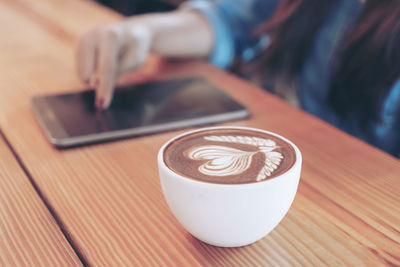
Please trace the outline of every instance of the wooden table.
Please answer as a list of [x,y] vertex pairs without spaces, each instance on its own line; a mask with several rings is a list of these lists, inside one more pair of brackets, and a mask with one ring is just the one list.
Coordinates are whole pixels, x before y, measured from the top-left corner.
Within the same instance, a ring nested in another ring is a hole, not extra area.
[[93,26],[120,19],[119,15],[88,1],[69,0],[2,0],[0,4],[0,128],[8,145],[0,140],[0,265],[51,265],[135,266],[144,265],[161,266],[178,265],[233,266],[300,265],[359,266],[400,265],[400,161],[289,105],[247,82],[203,62],[191,61],[172,63],[153,58],[143,70],[124,78],[135,81],[174,76],[197,75],[204,76],[250,108],[252,115],[251,119],[224,124],[256,127],[280,133],[298,145],[303,154],[303,170],[298,192],[292,207],[282,222],[266,237],[252,245],[239,248],[218,248],[200,242],[187,233],[172,215],[163,198],[157,174],[156,153],[163,143],[184,130],[66,150],[57,150],[49,144],[35,119],[29,103],[30,97],[38,94],[71,91],[82,87],[74,72],[73,50],[76,40],[85,31]]

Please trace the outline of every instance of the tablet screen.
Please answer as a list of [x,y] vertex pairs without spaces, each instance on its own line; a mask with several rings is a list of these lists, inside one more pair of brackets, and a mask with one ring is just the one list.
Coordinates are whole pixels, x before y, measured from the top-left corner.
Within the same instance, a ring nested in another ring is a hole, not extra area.
[[197,78],[185,78],[185,79],[158,81],[117,88],[115,92],[113,101],[109,109],[101,111],[94,108],[94,91],[46,96],[47,102],[59,122],[70,137],[81,136],[153,125],[190,120],[190,119],[215,115],[244,110],[244,107],[203,79]]

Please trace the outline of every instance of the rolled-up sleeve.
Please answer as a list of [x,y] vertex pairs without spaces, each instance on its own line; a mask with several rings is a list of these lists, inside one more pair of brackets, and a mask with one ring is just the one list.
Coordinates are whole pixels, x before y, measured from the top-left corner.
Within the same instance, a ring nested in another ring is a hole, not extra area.
[[234,59],[248,53],[250,48],[250,50],[265,39],[261,40],[252,34],[254,28],[259,24],[267,19],[276,7],[278,0],[250,0],[246,1],[240,0],[192,0],[184,3],[184,8],[194,9],[204,14],[212,26],[215,40],[213,51],[209,59],[213,63],[219,67],[226,68],[230,66]]

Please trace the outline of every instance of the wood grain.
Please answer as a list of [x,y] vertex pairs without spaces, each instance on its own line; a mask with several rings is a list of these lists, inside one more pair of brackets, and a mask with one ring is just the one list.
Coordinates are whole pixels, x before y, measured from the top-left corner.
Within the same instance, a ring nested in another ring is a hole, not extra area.
[[175,76],[196,75],[204,76],[250,108],[252,115],[251,119],[225,124],[255,127],[273,131],[287,137],[300,147],[304,160],[302,176],[297,196],[288,214],[278,227],[265,238],[250,246],[232,249],[209,246],[190,236],[171,214],[162,196],[156,168],[156,153],[163,143],[183,130],[104,144],[66,150],[56,150],[47,142],[29,106],[29,98],[37,94],[75,90],[82,86],[74,74],[73,49],[78,36],[93,25],[120,19],[119,15],[86,1],[41,0],[34,4],[27,0],[0,2],[0,24],[13,23],[13,28],[0,28],[0,36],[9,36],[0,43],[0,49],[8,52],[0,54],[1,69],[0,80],[4,85],[0,92],[0,126],[39,188],[63,224],[73,244],[89,264],[112,266],[118,265],[185,266],[285,266],[290,265],[367,266],[400,265],[400,253],[400,161],[372,147],[285,103],[281,100],[238,78],[205,63],[197,61],[168,62],[153,58],[142,71],[126,76],[125,80],[142,80]]
[[65,238],[56,222],[38,195],[1,136],[0,137],[0,247],[0,266],[81,266],[81,262]]

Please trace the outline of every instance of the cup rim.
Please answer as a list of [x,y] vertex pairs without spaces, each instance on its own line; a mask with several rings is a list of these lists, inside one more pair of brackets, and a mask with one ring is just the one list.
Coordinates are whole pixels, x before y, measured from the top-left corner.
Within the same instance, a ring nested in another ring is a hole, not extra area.
[[[161,168],[173,176],[179,178],[179,179],[189,183],[193,183],[199,185],[233,188],[231,187],[251,187],[258,186],[269,183],[278,179],[284,176],[288,176],[298,168],[302,163],[302,155],[300,151],[296,145],[291,141],[284,137],[276,133],[261,129],[257,128],[242,126],[212,126],[210,127],[204,127],[184,132],[172,138],[165,142],[159,150],[157,158],[159,168]],[[262,181],[247,183],[230,184],[216,183],[208,182],[190,178],[188,178],[180,174],[175,172],[167,166],[164,160],[164,152],[167,146],[176,140],[185,136],[190,135],[194,133],[211,130],[217,130],[220,129],[247,130],[259,132],[271,135],[281,139],[291,145],[295,152],[296,158],[294,163],[287,171],[276,176]]]

